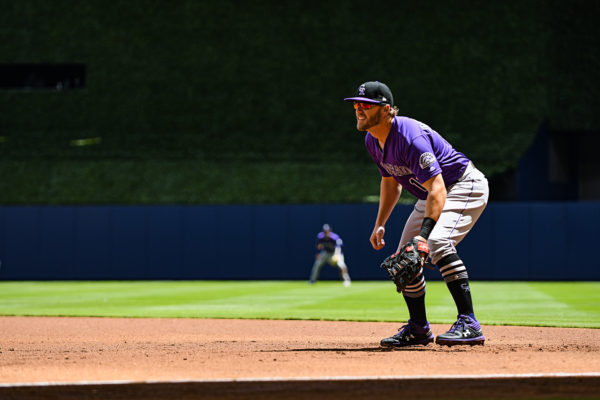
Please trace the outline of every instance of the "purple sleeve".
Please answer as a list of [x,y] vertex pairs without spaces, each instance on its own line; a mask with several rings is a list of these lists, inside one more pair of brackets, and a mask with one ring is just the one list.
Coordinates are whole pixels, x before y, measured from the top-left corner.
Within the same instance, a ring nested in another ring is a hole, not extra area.
[[421,135],[414,137],[412,142],[408,150],[407,160],[409,161],[409,166],[420,183],[423,183],[435,176],[442,173],[442,170],[436,157],[430,141],[427,135]]
[[337,247],[341,247],[343,244],[343,242],[340,236],[333,232],[330,233],[331,240],[332,238],[335,242]]
[[317,247],[323,240],[324,236],[322,232],[319,232],[316,237],[315,244]]

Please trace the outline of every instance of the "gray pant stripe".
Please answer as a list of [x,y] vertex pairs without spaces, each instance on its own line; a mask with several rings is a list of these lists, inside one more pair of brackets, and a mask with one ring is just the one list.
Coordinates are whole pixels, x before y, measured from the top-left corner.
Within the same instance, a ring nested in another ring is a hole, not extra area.
[[475,181],[476,180],[472,179],[470,180],[471,184],[471,188],[470,192],[467,196],[467,200],[466,201],[463,209],[460,213],[460,218],[456,220],[456,222],[453,227],[448,236],[448,240],[451,240],[455,229],[463,215],[468,208],[470,199],[475,187]]

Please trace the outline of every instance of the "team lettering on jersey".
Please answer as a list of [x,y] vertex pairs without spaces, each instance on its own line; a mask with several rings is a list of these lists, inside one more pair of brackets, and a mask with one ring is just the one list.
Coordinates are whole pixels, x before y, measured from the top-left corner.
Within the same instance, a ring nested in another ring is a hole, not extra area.
[[387,163],[381,163],[381,165],[386,171],[388,173],[393,176],[399,176],[412,175],[413,173],[411,169],[407,167],[398,165],[395,165]]

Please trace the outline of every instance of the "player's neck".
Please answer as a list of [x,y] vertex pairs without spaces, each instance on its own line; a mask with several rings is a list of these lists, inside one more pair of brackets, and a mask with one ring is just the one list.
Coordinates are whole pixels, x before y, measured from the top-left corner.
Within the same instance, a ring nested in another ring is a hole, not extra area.
[[384,146],[390,131],[393,124],[393,117],[385,119],[377,125],[369,128],[369,133],[378,140],[382,150]]

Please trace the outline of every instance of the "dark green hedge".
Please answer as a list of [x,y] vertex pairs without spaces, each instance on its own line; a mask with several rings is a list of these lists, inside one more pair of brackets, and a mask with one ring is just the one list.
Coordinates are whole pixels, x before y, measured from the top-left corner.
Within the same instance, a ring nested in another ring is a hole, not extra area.
[[[403,114],[425,121],[473,159],[490,176],[515,166],[543,121],[561,129],[600,129],[597,92],[599,79],[597,21],[600,3],[545,1],[497,2],[369,3],[362,1],[287,2],[277,1],[161,1],[139,0],[108,2],[98,0],[45,2],[26,0],[3,4],[0,20],[2,62],[84,63],[87,67],[86,89],[69,91],[37,90],[0,90],[0,171],[2,175],[0,203],[115,203],[354,202],[377,192],[376,171],[364,151],[362,134],[355,132],[353,109],[341,100],[365,80],[387,81]],[[71,146],[73,139],[100,138],[94,146]]]

